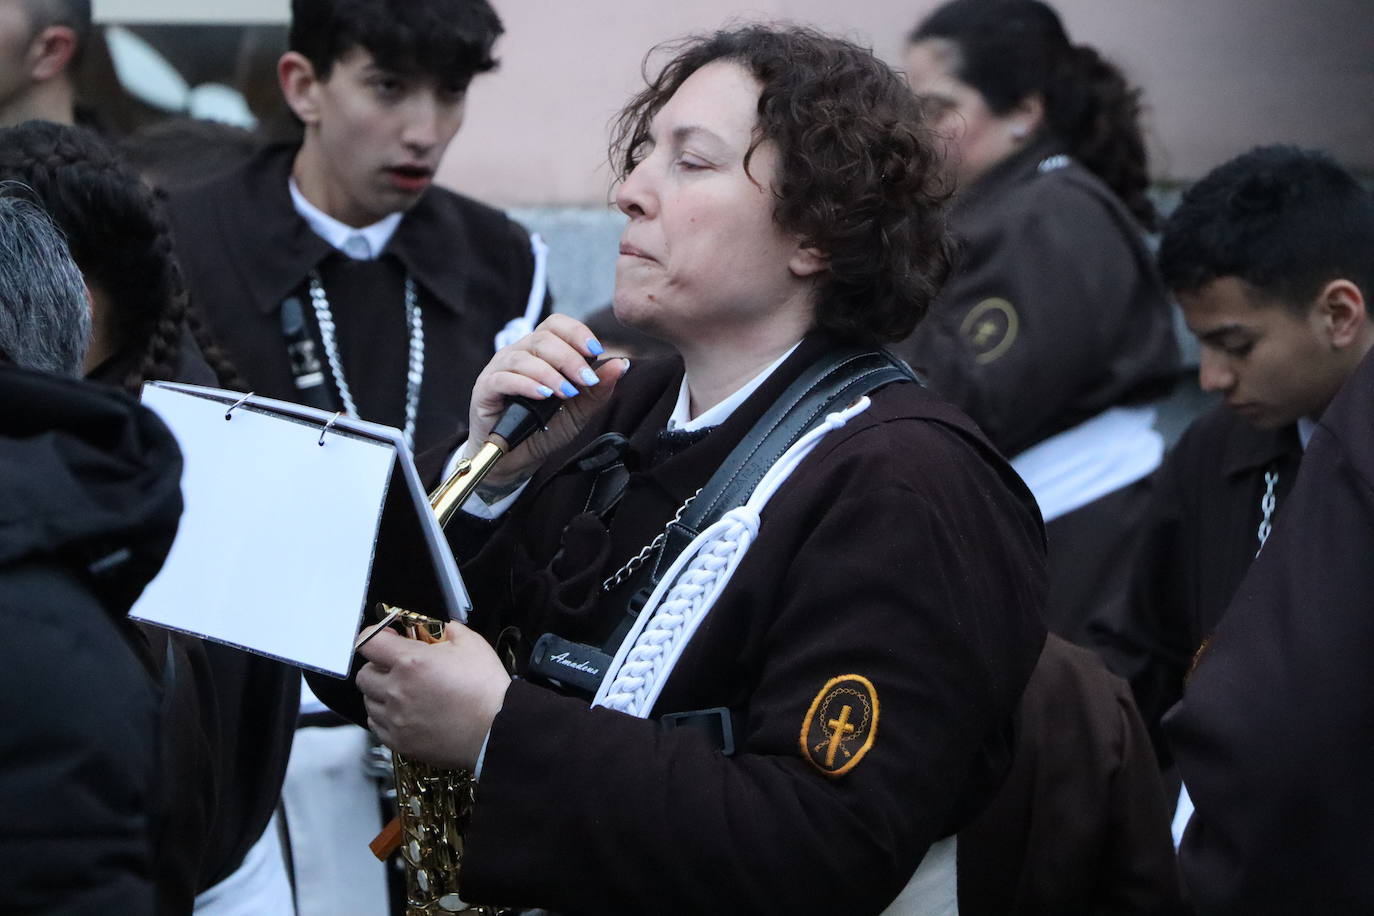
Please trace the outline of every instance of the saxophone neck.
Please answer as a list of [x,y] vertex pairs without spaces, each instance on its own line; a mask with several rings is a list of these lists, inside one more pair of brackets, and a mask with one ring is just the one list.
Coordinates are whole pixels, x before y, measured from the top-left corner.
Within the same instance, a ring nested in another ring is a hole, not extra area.
[[489,441],[484,443],[473,457],[462,459],[451,475],[430,494],[430,502],[441,526],[446,526],[453,515],[475,490],[487,473],[504,454],[501,447]]

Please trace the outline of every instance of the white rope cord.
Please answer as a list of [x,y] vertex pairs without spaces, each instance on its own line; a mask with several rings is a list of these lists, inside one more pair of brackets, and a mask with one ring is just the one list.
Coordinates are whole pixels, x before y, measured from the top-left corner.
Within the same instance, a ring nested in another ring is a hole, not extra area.
[[[408,447],[413,450],[420,394],[424,372],[425,350],[423,318],[413,278],[407,273],[404,284],[404,298],[409,334],[406,399],[404,407],[403,437]],[[331,308],[318,273],[313,269],[308,272],[310,297],[316,317],[327,362],[346,415],[358,420],[359,414],[343,369],[337,343],[337,331]]]
[[537,232],[530,235],[530,241],[534,264],[531,286],[524,314],[509,321],[495,337],[495,349],[499,350],[532,332],[537,325],[539,316],[543,308],[547,292],[547,263],[549,248]]
[[758,533],[762,508],[827,432],[840,427],[868,407],[870,400],[863,396],[850,407],[828,415],[823,422],[800,439],[770,468],[745,504],[732,509],[696,537],[677,558],[660,581],[622,643],[592,703],[643,718],[649,715],[682,652],[727,584]]

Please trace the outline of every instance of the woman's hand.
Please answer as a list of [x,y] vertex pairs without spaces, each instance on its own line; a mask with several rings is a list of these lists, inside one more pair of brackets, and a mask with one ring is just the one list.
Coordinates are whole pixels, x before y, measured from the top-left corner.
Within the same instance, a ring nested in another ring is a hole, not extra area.
[[592,332],[582,323],[562,314],[549,315],[531,334],[498,351],[479,376],[474,387],[470,406],[468,447],[471,451],[484,442],[513,396],[522,396],[538,401],[556,397],[564,401],[563,407],[549,422],[547,431],[532,436],[503,459],[487,474],[486,483],[500,487],[528,479],[553,451],[570,441],[586,422],[587,418],[607,401],[616,384],[628,369],[629,360],[613,358],[594,370],[587,361],[601,355],[602,349]]
[[427,763],[443,767],[472,769],[496,714],[500,711],[511,680],[494,652],[482,638],[461,624],[449,623],[441,641],[431,644],[406,638],[388,629],[366,642],[359,651],[370,662],[359,671],[356,682],[365,699],[369,727],[388,747]]

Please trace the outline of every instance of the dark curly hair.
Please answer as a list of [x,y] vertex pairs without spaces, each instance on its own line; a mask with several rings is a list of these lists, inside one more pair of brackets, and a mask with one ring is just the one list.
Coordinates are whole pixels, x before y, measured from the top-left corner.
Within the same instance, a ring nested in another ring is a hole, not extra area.
[[1189,188],[1165,225],[1158,260],[1163,278],[1174,292],[1193,293],[1220,277],[1233,276],[1302,314],[1325,284],[1335,279],[1349,279],[1364,291],[1367,308],[1374,308],[1374,196],[1329,156],[1319,151],[1277,145],[1257,147],[1223,164]]
[[34,120],[13,128],[0,128],[0,180],[19,181],[66,235],[72,257],[89,283],[97,284],[110,296],[116,352],[129,357],[130,368],[118,382],[129,391],[136,393],[145,380],[173,378],[177,370],[185,331],[189,329],[223,386],[240,390],[244,383],[209,337],[197,316],[187,306],[187,296],[167,225],[152,192],[106,141],[87,129]]
[[1040,0],[955,0],[936,9],[907,36],[910,43],[933,39],[947,40],[958,49],[954,68],[957,78],[979,92],[992,112],[1003,115],[1034,93],[1043,97],[1047,128],[1082,165],[1098,176],[1146,229],[1154,229],[1159,217],[1146,193],[1150,183],[1145,145],[1140,125],[1140,91],[1129,85],[1120,70],[1087,45],[1072,45],[1057,13]]
[[380,67],[399,73],[431,75],[453,90],[466,90],[475,75],[493,70],[498,63],[491,53],[495,42],[504,30],[500,18],[485,0],[292,0],[292,17],[288,47],[309,59],[319,79],[327,79],[336,60],[357,46],[368,51]]
[[[868,50],[850,42],[797,26],[748,25],[655,48],[645,62],[646,88],[629,102],[613,124],[610,157],[614,174],[623,181],[639,162],[655,115],[694,72],[713,61],[728,61],[748,71],[762,85],[755,136],[743,165],[762,142],[771,142],[778,150],[779,170],[773,186],[775,223],[827,254],[829,269],[818,291],[817,326],[844,339],[869,344],[905,339],[924,316],[948,273],[950,249],[942,209],[947,194],[938,174],[938,156],[919,107],[902,79]],[[649,75],[649,58],[666,50],[675,55],[654,78]]]

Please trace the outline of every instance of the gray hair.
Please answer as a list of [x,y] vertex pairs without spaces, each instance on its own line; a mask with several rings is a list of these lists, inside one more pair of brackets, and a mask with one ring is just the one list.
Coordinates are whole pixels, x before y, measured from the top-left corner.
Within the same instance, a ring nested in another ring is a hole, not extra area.
[[5,184],[0,182],[0,355],[21,367],[79,378],[91,333],[90,307],[81,273],[71,259],[65,239],[44,211],[31,202],[7,194]]

